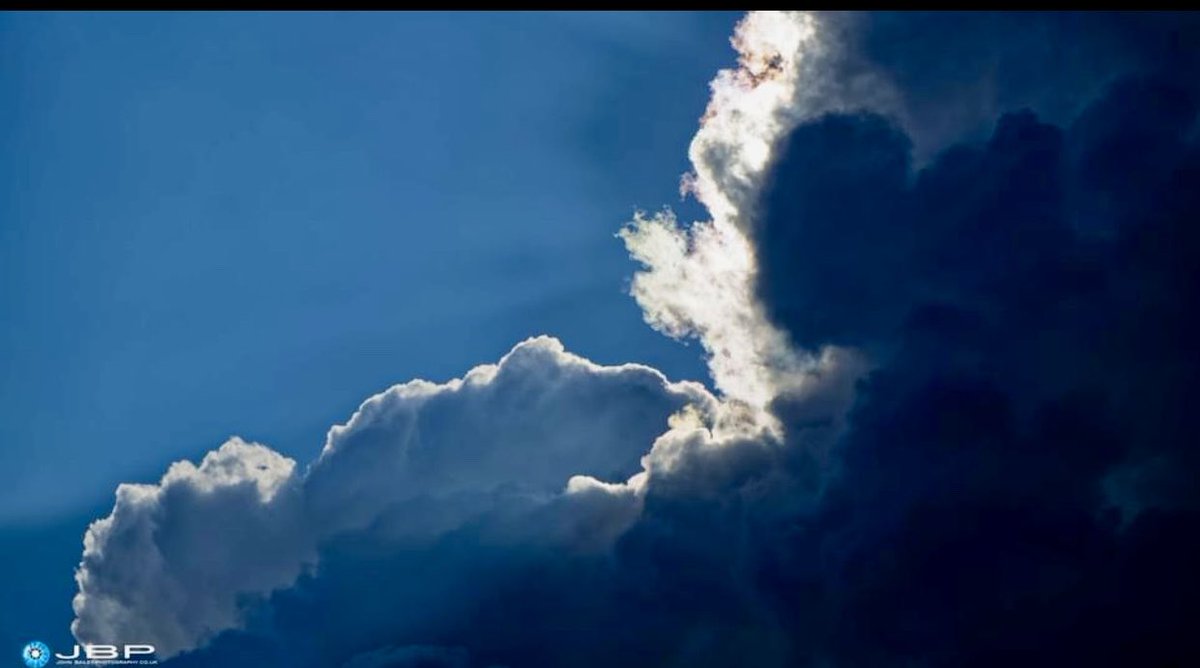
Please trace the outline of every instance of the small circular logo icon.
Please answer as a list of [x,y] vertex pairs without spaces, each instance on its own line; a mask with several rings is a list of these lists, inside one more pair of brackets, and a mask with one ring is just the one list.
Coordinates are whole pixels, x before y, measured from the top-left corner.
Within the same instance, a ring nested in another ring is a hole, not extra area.
[[32,641],[25,645],[22,652],[22,657],[26,665],[30,668],[40,668],[44,666],[49,662],[50,656],[50,650],[46,644],[39,641]]

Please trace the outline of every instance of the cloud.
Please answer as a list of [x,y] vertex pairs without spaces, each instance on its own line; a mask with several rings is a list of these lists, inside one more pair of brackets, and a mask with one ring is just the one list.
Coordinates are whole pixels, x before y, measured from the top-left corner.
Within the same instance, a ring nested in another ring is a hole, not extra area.
[[[540,499],[559,494],[574,475],[621,482],[637,472],[648,444],[663,430],[670,415],[690,404],[710,410],[715,401],[698,383],[671,383],[655,370],[639,365],[604,367],[565,352],[560,341],[541,336],[518,345],[497,364],[477,367],[460,379],[441,384],[416,381],[398,385],[365,401],[347,424],[332,428],[320,458],[314,463],[304,482],[310,512],[327,533],[361,529],[398,505],[438,499],[469,513],[475,504],[489,504],[494,493]],[[456,512],[442,521],[457,522]]]
[[646,267],[632,280],[631,293],[643,310],[647,324],[674,338],[696,337],[703,344],[715,386],[726,396],[762,410],[814,362],[791,347],[784,334],[768,321],[754,293],[755,258],[745,236],[729,223],[703,222],[683,230],[670,212],[665,212],[650,218],[639,216],[620,233],[632,256]]
[[475,367],[462,378],[439,384],[418,380],[395,386],[365,401],[347,423],[331,428],[324,450],[306,473],[297,474],[294,462],[265,447],[234,438],[204,458],[199,468],[186,461],[174,464],[158,485],[121,485],[112,514],[89,527],[79,572],[73,632],[82,641],[105,642],[115,638],[154,643],[163,657],[200,646],[221,631],[242,626],[247,604],[293,582],[317,562],[316,545],[344,534],[372,535],[381,541],[429,541],[483,515],[537,516],[537,525],[525,526],[512,517],[496,519],[496,532],[583,549],[603,542],[633,519],[639,499],[600,480],[623,483],[641,469],[640,459],[674,413],[688,406],[694,411],[713,411],[716,400],[698,383],[670,383],[654,369],[638,365],[600,366],[566,352],[555,338],[538,337],[519,344],[497,364]]
[[868,109],[894,117],[913,140],[917,165],[924,165],[944,148],[964,140],[981,141],[988,137],[996,118],[1006,112],[1028,109],[1047,122],[1062,126],[1070,123],[1115,80],[1131,74],[1160,71],[1194,91],[1198,63],[1194,50],[1186,45],[1198,36],[1200,20],[1187,14],[1092,12],[881,12],[830,17],[851,26],[845,33],[848,57],[835,77],[846,80],[865,70],[886,81],[896,93],[889,106],[859,104],[848,110]]
[[78,638],[160,642],[176,665],[588,665],[811,666],[1192,665],[1200,659],[1191,624],[1200,614],[1200,489],[1196,448],[1200,265],[1195,18],[1170,15],[860,15],[771,13],[750,14],[734,36],[740,67],[720,73],[694,143],[689,188],[708,208],[712,219],[683,225],[669,213],[638,217],[620,233],[640,269],[630,286],[650,325],[673,337],[696,337],[707,352],[717,395],[636,364],[605,368],[569,354],[553,338],[530,339],[501,359],[444,384],[413,380],[368,399],[347,423],[331,429],[323,454],[304,472],[265,447],[231,441],[196,466],[177,463],[158,486],[121,486],[113,513],[89,529],[76,604]]
[[188,649],[241,622],[241,596],[264,596],[274,589],[291,585],[315,556],[314,538],[303,516],[295,462],[263,446],[232,439],[206,455],[198,467],[186,461],[173,464],[158,485],[123,484],[117,489],[115,506],[109,516],[92,524],[85,535],[83,558],[76,576],[80,591],[73,601],[76,617],[71,630],[80,640],[107,643],[114,639],[132,643],[154,643],[163,657]]
[[[696,337],[705,349],[713,382],[726,398],[747,404],[757,411],[756,422],[776,428],[777,424],[765,407],[779,396],[798,391],[816,366],[818,354],[793,348],[781,330],[768,320],[754,289],[757,273],[756,251],[746,234],[753,226],[764,178],[777,144],[797,123],[822,111],[839,107],[851,95],[825,74],[840,55],[839,45],[815,15],[798,12],[752,12],[738,24],[731,42],[738,53],[738,68],[721,70],[711,84],[712,97],[688,152],[694,169],[683,180],[684,190],[697,196],[713,219],[683,227],[669,210],[651,217],[639,215],[619,232],[631,255],[643,268],[634,276],[630,290],[652,327],[674,338]],[[885,83],[859,81],[857,99],[886,98]],[[826,361],[846,353],[827,353]]]
[[[771,322],[801,348],[844,345],[866,356],[872,365],[836,450],[836,473],[822,501],[819,539],[800,546],[834,552],[816,581],[829,598],[791,611],[832,623],[816,642],[836,665],[1004,665],[1024,656],[1048,664],[1165,665],[1193,663],[1200,649],[1186,637],[1182,621],[1195,616],[1200,581],[1182,563],[1197,556],[1196,418],[1184,406],[1197,394],[1196,319],[1187,305],[1197,300],[1199,146],[1195,143],[1197,101],[1190,49],[1177,66],[1143,53],[1179,40],[1195,26],[1168,16],[1143,29],[1164,39],[1127,42],[1119,65],[1076,77],[1078,62],[1052,63],[1050,38],[1087,54],[1126,29],[1051,15],[1000,21],[987,31],[970,20],[920,16],[879,27],[893,35],[925,33],[931,23],[964,28],[944,40],[972,57],[945,67],[1025,68],[1026,75],[993,99],[1025,99],[1034,110],[1056,106],[1039,95],[1057,76],[1094,93],[1083,105],[1042,115],[1027,108],[999,114],[984,137],[963,130],[959,141],[922,160],[920,108],[960,89],[962,73],[907,72],[904,114],[869,109],[824,113],[799,124],[777,147],[750,233],[757,261],[756,292]],[[1035,27],[1052,20],[1055,29],[1012,37],[1013,43],[1037,46],[1033,51],[997,52],[1011,26]],[[903,56],[914,61],[931,50],[914,44]]]

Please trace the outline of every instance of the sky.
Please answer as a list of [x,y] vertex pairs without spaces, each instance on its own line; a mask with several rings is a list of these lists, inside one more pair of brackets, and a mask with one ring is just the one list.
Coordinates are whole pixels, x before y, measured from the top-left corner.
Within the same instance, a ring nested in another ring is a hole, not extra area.
[[[153,482],[172,460],[197,457],[234,434],[263,441],[305,461],[319,452],[329,425],[345,419],[364,397],[411,376],[444,381],[536,334],[552,333],[597,361],[645,361],[676,377],[703,377],[701,354],[649,331],[625,289],[633,268],[614,232],[638,208],[679,207],[678,182],[711,75],[732,53],[720,47],[738,16],[731,14],[41,14],[0,14],[0,324],[0,466],[15,473],[0,491],[0,538],[21,570],[3,583],[50,617],[4,610],[5,643],[17,617],[24,634],[66,636],[72,572],[87,523],[107,512],[119,481]],[[53,603],[27,600],[46,589],[64,593]]]
[[1195,447],[1200,371],[1200,236],[1200,22],[1194,14],[752,12],[748,14],[4,14],[4,170],[2,455],[15,480],[3,493],[1,644],[48,643],[150,644],[166,666],[500,667],[573,665],[873,667],[1195,665],[1200,655],[1192,624],[1200,615],[1200,458]]
[[235,432],[275,442],[292,452],[314,455],[328,425],[369,394],[402,377],[446,378],[532,334],[554,332],[600,360],[641,360],[696,376],[696,359],[636,325],[641,316],[621,291],[630,269],[612,231],[635,209],[672,204],[707,77],[728,55],[709,46],[729,32],[734,17],[719,15],[594,16],[512,15],[9,14],[3,18],[3,220],[3,441],[26,446],[2,450],[3,466],[24,471],[2,493],[3,522],[40,519],[106,495],[131,472],[148,475]]

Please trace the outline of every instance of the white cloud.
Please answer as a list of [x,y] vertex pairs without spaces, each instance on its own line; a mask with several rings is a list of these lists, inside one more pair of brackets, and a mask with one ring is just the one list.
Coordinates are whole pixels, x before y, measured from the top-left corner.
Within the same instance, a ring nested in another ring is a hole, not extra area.
[[652,217],[639,216],[620,233],[632,257],[645,267],[633,277],[631,293],[643,310],[647,324],[672,337],[697,337],[707,353],[710,372],[717,388],[729,399],[738,400],[764,412],[770,401],[784,391],[810,364],[808,356],[791,348],[785,333],[769,322],[754,292],[755,264],[753,250],[745,235],[729,222],[700,222],[687,229],[681,228],[671,213],[665,212]]
[[431,539],[483,515],[493,516],[492,531],[496,540],[553,543],[564,549],[601,549],[637,516],[640,500],[616,483],[640,471],[641,457],[672,415],[687,405],[710,411],[717,402],[699,383],[670,383],[661,373],[642,365],[601,366],[569,353],[554,338],[538,337],[519,344],[497,364],[475,367],[462,378],[439,384],[416,379],[369,398],[345,425],[332,427],[323,453],[304,476],[297,475],[293,461],[265,447],[234,438],[206,456],[200,465],[176,462],[157,485],[120,485],[112,514],[89,527],[79,571],[73,632],[82,642],[153,642],[163,658],[201,645],[221,631],[241,626],[245,604],[293,582],[315,560],[320,541],[351,531],[386,542]]
[[768,163],[775,141],[786,132],[792,120],[802,72],[812,59],[820,58],[824,51],[814,16],[799,12],[751,12],[736,27],[731,42],[738,53],[738,68],[721,70],[710,85],[712,96],[688,152],[695,172],[685,179],[685,185],[707,208],[715,221],[735,223],[748,214],[762,174]]
[[[837,40],[827,32],[837,30],[837,22],[801,12],[751,12],[738,25],[731,41],[738,54],[738,68],[721,70],[711,84],[712,98],[688,151],[694,171],[684,177],[684,186],[705,205],[713,219],[684,227],[667,211],[651,217],[639,215],[619,233],[632,257],[644,266],[632,280],[631,293],[642,308],[648,324],[674,338],[697,337],[705,349],[714,383],[726,398],[747,404],[756,411],[758,425],[774,426],[767,407],[774,398],[800,390],[818,364],[818,356],[792,347],[785,333],[769,321],[755,291],[757,260],[750,238],[754,226],[755,206],[777,145],[801,120],[844,106],[847,100],[864,98],[836,85],[826,72],[841,58]],[[889,89],[880,83],[874,95],[883,99]],[[860,80],[853,89],[872,89]]]
[[732,223],[743,230],[751,228],[755,202],[779,140],[800,122],[831,111],[865,107],[885,111],[897,108],[899,98],[888,81],[864,68],[849,74],[845,42],[851,16],[802,12],[761,11],[749,13],[737,26],[731,42],[738,54],[738,68],[721,70],[710,85],[712,95],[700,127],[688,149],[694,172],[684,178],[684,186],[706,206],[716,224]]
[[640,365],[601,366],[567,352],[556,338],[538,337],[519,344],[497,364],[475,367],[461,379],[442,384],[415,381],[396,386],[365,401],[347,424],[332,428],[321,456],[308,473],[305,486],[311,512],[326,533],[358,529],[376,520],[393,505],[433,498],[442,499],[446,522],[454,522],[457,512],[471,512],[474,505],[491,503],[493,492],[537,498],[558,494],[573,476],[584,475],[612,481],[624,480],[639,469],[639,459],[653,438],[665,428],[668,416],[690,404],[708,406],[716,402],[699,383],[670,383],[659,371]]
[[186,461],[173,464],[157,485],[124,484],[118,487],[112,514],[91,524],[84,538],[85,550],[76,578],[80,589],[73,602],[76,617],[71,630],[79,641],[101,643],[154,643],[162,657],[196,646],[219,632],[241,624],[241,596],[262,596],[273,590],[290,585],[315,558],[315,546],[302,513],[294,461],[260,445],[234,438],[206,456],[198,467]]

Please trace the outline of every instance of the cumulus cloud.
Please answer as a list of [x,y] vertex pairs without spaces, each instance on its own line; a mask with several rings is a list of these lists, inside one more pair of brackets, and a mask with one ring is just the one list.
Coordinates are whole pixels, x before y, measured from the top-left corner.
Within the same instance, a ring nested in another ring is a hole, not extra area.
[[112,514],[88,528],[72,630],[80,640],[100,642],[118,638],[154,643],[163,657],[194,648],[221,631],[242,625],[246,601],[289,585],[316,560],[316,544],[341,534],[357,532],[416,542],[432,539],[482,514],[523,516],[545,506],[536,525],[495,526],[518,537],[584,547],[601,542],[632,520],[638,499],[615,488],[641,469],[640,458],[676,411],[712,412],[716,401],[699,383],[671,383],[657,371],[641,365],[600,366],[566,352],[556,339],[540,336],[518,345],[497,364],[475,367],[462,378],[439,384],[418,380],[398,385],[365,401],[346,424],[333,427],[321,455],[303,475],[295,472],[295,462],[263,446],[233,439],[205,457],[199,467],[185,461],[174,464],[158,485],[121,485]]
[[[556,339],[541,336],[517,346],[497,364],[475,367],[462,378],[443,384],[415,381],[398,385],[365,401],[347,424],[331,428],[324,450],[304,480],[309,510],[327,532],[358,530],[402,505],[438,499],[447,514],[441,521],[458,522],[450,507],[466,513],[477,504],[490,504],[495,493],[537,499],[559,494],[573,476],[586,476],[612,482],[623,481],[637,472],[648,444],[665,428],[668,416],[688,405],[711,411],[715,401],[699,383],[671,383],[657,371],[641,365],[601,366],[566,352]],[[440,520],[427,514],[422,521],[432,523]]]
[[278,453],[234,439],[196,465],[176,463],[158,485],[121,486],[113,513],[88,529],[73,631],[81,640],[154,642],[179,665],[570,665],[825,666],[1192,665],[1200,659],[1190,622],[1200,616],[1200,490],[1196,449],[1200,263],[1195,16],[749,14],[734,34],[739,67],[720,73],[690,153],[695,171],[685,182],[712,217],[686,226],[667,213],[638,217],[620,233],[640,269],[631,286],[649,324],[673,337],[697,337],[708,355],[716,396],[697,383],[673,383],[646,366],[596,366],[542,336],[448,384],[413,380],[368,399],[346,424],[332,428],[321,456],[303,473]]
[[163,657],[188,649],[241,622],[243,596],[264,596],[274,589],[292,584],[315,555],[314,537],[302,512],[295,462],[263,446],[234,438],[205,456],[198,467],[186,461],[173,464],[158,485],[123,484],[117,489],[115,506],[109,516],[92,524],[85,535],[83,558],[76,577],[80,589],[74,601],[76,617],[71,629],[79,640],[106,643],[115,638],[129,643],[153,642]]

